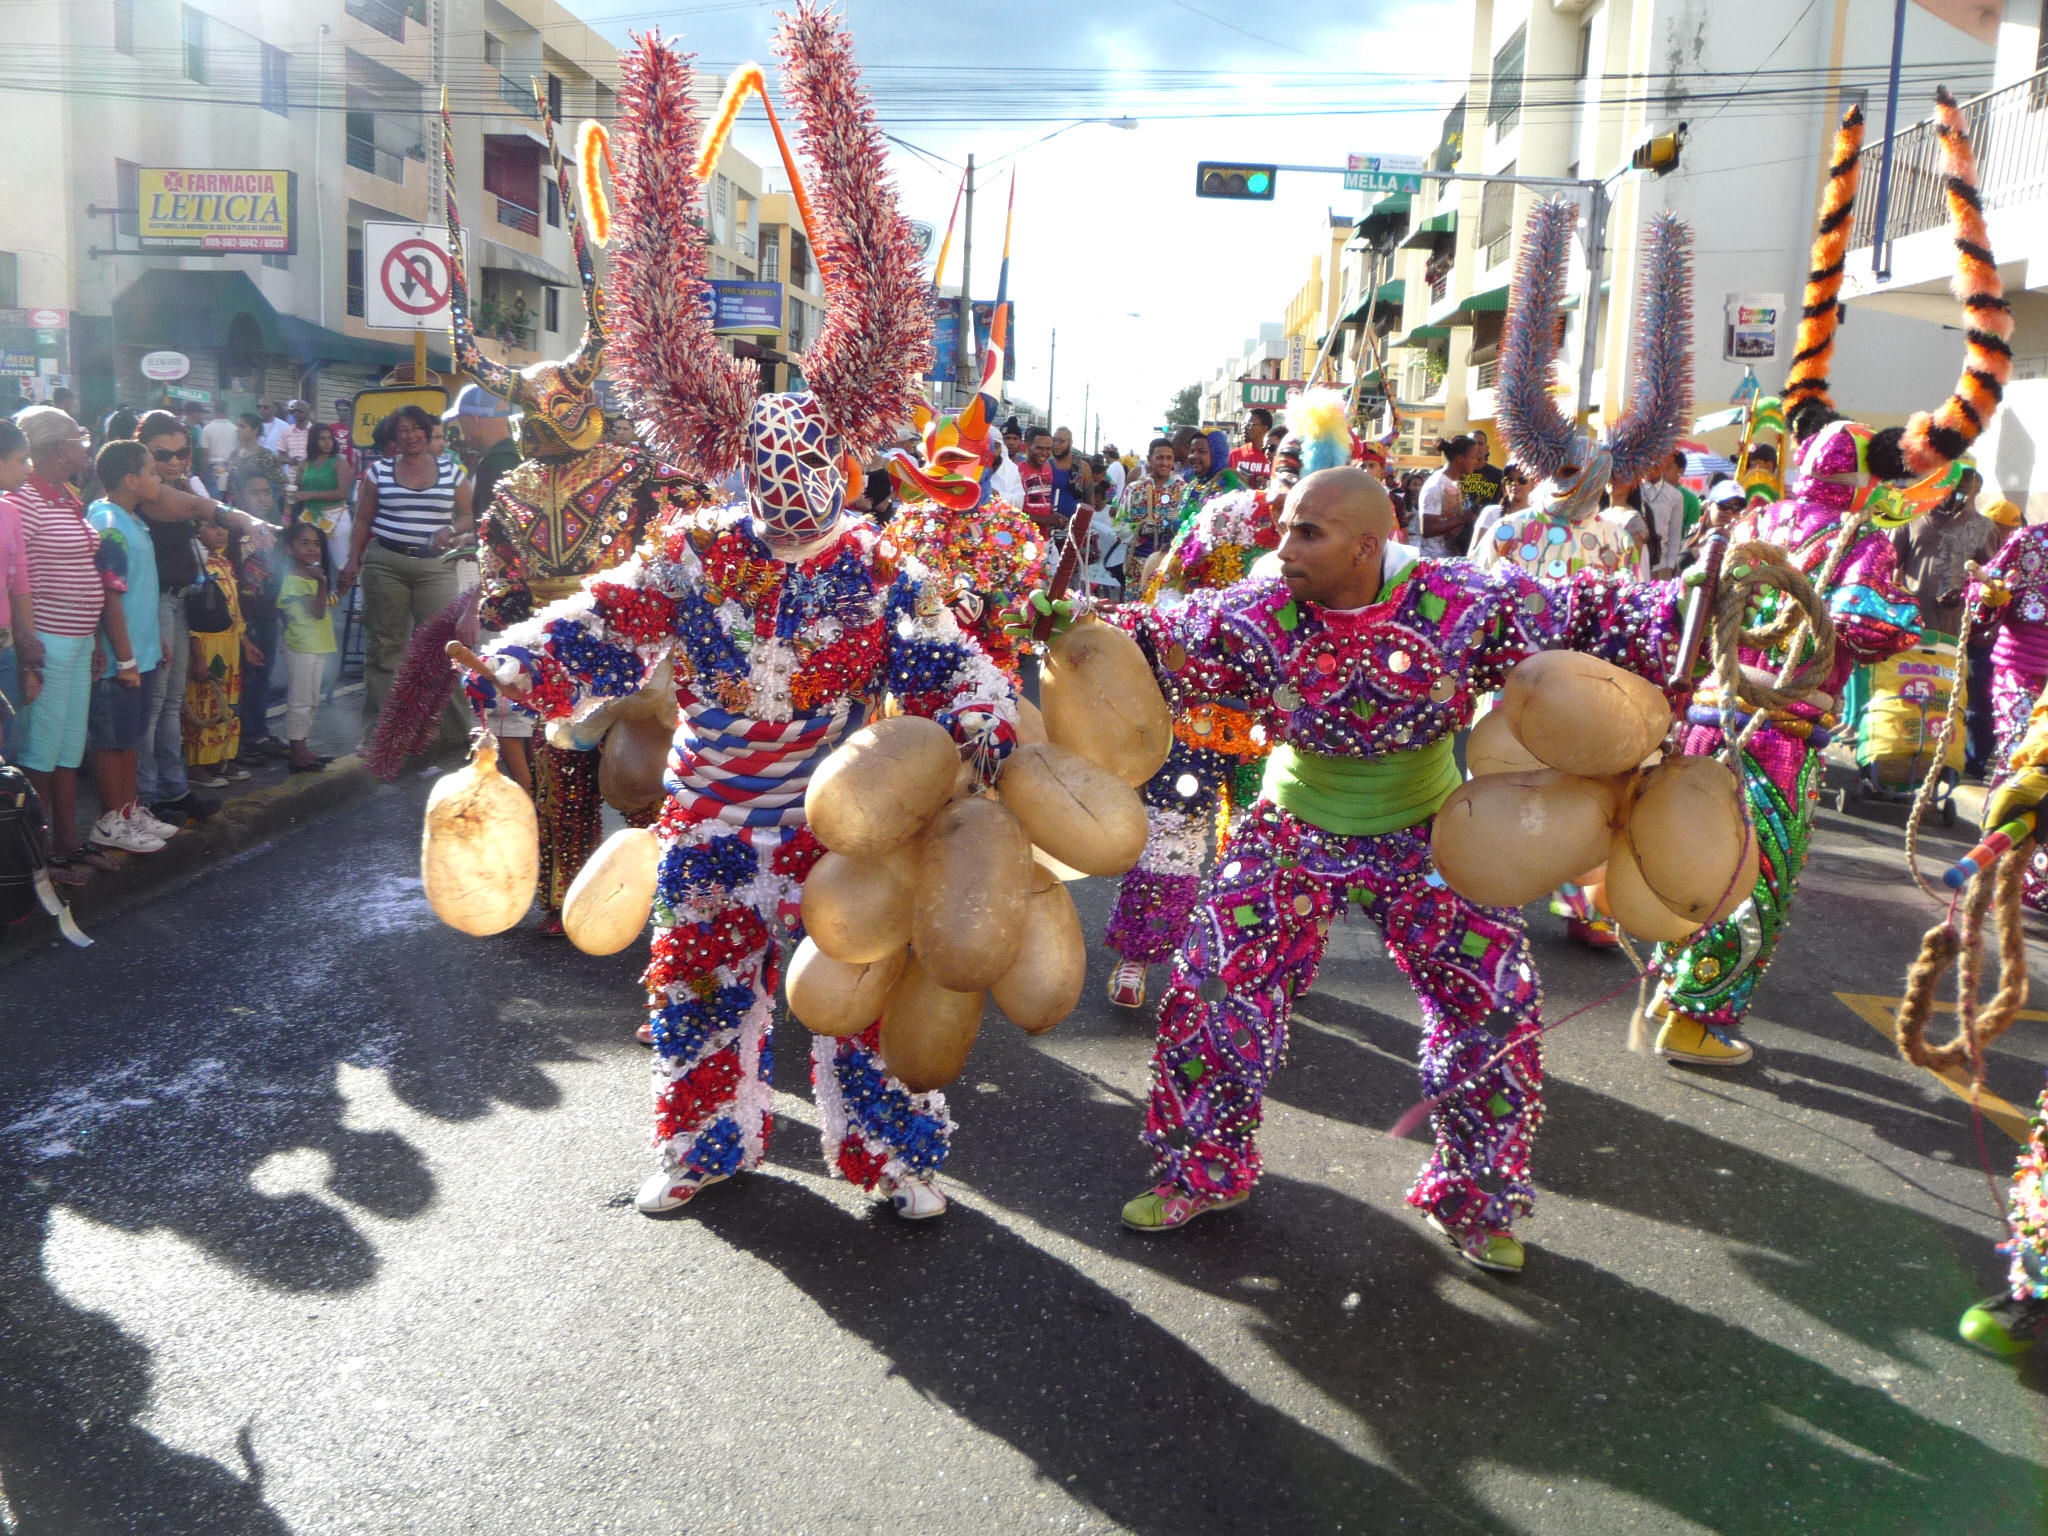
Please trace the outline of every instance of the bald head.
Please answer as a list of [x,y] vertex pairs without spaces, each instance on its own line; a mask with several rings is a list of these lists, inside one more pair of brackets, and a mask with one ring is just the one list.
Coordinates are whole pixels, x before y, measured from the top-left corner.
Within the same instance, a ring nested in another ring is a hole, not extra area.
[[1369,605],[1378,595],[1383,551],[1396,523],[1391,500],[1379,481],[1361,469],[1341,467],[1321,470],[1302,478],[1289,494],[1278,525],[1281,537],[1278,553],[1284,579],[1295,596],[1330,608],[1354,608]]

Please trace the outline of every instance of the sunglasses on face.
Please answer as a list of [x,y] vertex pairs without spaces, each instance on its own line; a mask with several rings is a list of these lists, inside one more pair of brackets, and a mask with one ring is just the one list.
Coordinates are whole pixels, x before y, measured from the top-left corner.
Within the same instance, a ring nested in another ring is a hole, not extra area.
[[190,447],[178,449],[160,449],[152,450],[152,458],[159,463],[164,463],[190,457]]

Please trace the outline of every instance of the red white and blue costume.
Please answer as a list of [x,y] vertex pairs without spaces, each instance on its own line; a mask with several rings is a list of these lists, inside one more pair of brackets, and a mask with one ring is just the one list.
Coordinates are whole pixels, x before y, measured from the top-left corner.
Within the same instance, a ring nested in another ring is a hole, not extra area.
[[[697,129],[688,62],[659,40],[645,40],[623,60],[611,311],[615,366],[632,416],[659,453],[716,481],[737,465],[747,488],[746,504],[670,517],[635,558],[504,634],[489,654],[500,679],[527,684],[524,705],[549,719],[633,690],[665,659],[672,663],[680,716],[667,766],[648,988],[654,1049],[655,1142],[662,1166],[638,1202],[650,1214],[683,1203],[704,1183],[757,1164],[771,1119],[770,1028],[782,957],[801,939],[801,883],[822,852],[804,823],[803,790],[822,760],[891,694],[906,711],[939,719],[992,764],[1015,735],[1013,689],[957,624],[939,587],[883,533],[844,512],[847,463],[907,423],[930,354],[929,321],[916,253],[884,175],[879,132],[855,82],[850,38],[809,2],[784,22],[777,44],[807,146],[830,151],[817,165],[814,242],[826,274],[827,319],[805,363],[809,393],[755,395],[754,365],[728,356],[711,335],[704,305]],[[911,1092],[885,1069],[873,1027],[857,1037],[813,1040],[813,1070],[827,1163],[861,1187],[900,1192],[941,1167],[952,1127],[941,1095]],[[480,677],[470,687],[481,703],[494,690]]]

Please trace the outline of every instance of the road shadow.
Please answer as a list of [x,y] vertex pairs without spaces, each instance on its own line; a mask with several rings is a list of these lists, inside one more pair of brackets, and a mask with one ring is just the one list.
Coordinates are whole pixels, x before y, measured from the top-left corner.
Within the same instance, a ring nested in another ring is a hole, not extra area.
[[[1926,1335],[1944,1333],[1967,1302],[1992,1287],[1996,1260],[1985,1240],[1595,1095],[1560,1084],[1536,1156],[1539,1187],[1652,1217],[1671,1226],[1670,1252],[1648,1256],[1671,1284],[1655,1290],[1543,1248],[1536,1221],[1529,1273],[1510,1282],[1476,1275],[1415,1220],[1270,1169],[1251,1203],[1177,1234],[1146,1238],[1118,1227],[1114,1192],[1012,1154],[1063,1103],[1061,1138],[1089,1166],[1131,1169],[1131,1189],[1144,1177],[1133,1144],[1139,1112],[1058,1082],[1083,1076],[1058,1065],[1033,1081],[1011,1072],[974,1108],[972,1176],[999,1202],[1074,1240],[1256,1312],[1256,1333],[1300,1377],[1362,1420],[1401,1479],[1483,1523],[1502,1511],[1479,1487],[1507,1468],[1529,1485],[1595,1484],[1720,1532],[2037,1531],[2044,1506],[2042,1470],[1891,1398],[1882,1385],[1924,1365]],[[1736,1243],[1736,1262],[1761,1286],[1876,1352],[1867,1379],[1853,1379],[1705,1309],[1729,1291],[1691,1301],[1687,1264],[1699,1238],[1686,1227]],[[1319,1114],[1353,1091],[1399,1113],[1414,1087],[1374,1088],[1355,1048],[1300,1030],[1276,1087],[1321,1085],[1306,1095]],[[1736,1175],[1698,1179],[1701,1163]]]
[[[637,961],[630,955],[596,961],[527,927],[489,941],[469,939],[432,921],[415,878],[391,872],[391,849],[416,837],[424,782],[381,793],[355,811],[345,840],[323,825],[264,851],[258,888],[240,862],[217,868],[102,931],[95,947],[28,957],[7,971],[9,1050],[0,1062],[0,1280],[0,1482],[22,1530],[60,1533],[144,1530],[205,1536],[284,1529],[263,1498],[256,1446],[247,1439],[241,1471],[170,1449],[135,1422],[150,1400],[150,1352],[106,1316],[77,1308],[51,1283],[42,1254],[56,1207],[128,1234],[167,1232],[256,1283],[288,1295],[348,1293],[374,1280],[380,1260],[353,1213],[406,1221],[427,1211],[439,1195],[421,1152],[397,1132],[348,1125],[339,1066],[384,1069],[394,1093],[413,1110],[444,1121],[472,1120],[498,1107],[549,1108],[561,1097],[546,1068],[622,1039],[632,1025]],[[317,1192],[266,1193],[263,1166],[281,1155],[310,1153],[326,1170]]]
[[[913,1227],[884,1215],[835,1241],[821,1241],[820,1230],[848,1220],[832,1202],[783,1179],[752,1178],[740,1198],[707,1203],[691,1217],[735,1248],[763,1260],[812,1298],[837,1326],[876,1348],[911,1387],[1027,1457],[1041,1477],[1130,1531],[1158,1536],[1363,1532],[1394,1529],[1506,1531],[1509,1527],[1389,1473],[1254,1397],[1196,1351],[1120,1297],[979,1211],[957,1203],[939,1226]],[[818,1167],[816,1132],[783,1122],[770,1161],[812,1173]]]

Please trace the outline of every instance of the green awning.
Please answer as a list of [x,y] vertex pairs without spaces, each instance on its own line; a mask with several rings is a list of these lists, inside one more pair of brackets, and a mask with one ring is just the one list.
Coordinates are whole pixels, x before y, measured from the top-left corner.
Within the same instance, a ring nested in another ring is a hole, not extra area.
[[1507,284],[1496,288],[1469,296],[1459,305],[1454,314],[1502,313],[1507,309],[1509,291]]
[[1412,195],[1407,193],[1391,193],[1379,200],[1359,222],[1351,244],[1355,249],[1370,246],[1385,232],[1407,224],[1412,204]]
[[239,351],[274,353],[286,352],[277,312],[247,273],[237,270],[200,271],[159,268],[145,271],[115,297],[112,308],[116,343],[189,353],[231,347]]
[[1374,307],[1391,306],[1398,308],[1405,301],[1405,279],[1394,279],[1379,285],[1377,290],[1367,295],[1362,295],[1357,304],[1343,316],[1343,323],[1358,323],[1366,320],[1368,300]]
[[1375,368],[1357,381],[1357,388],[1362,391],[1377,388],[1381,383],[1383,376],[1383,370]]
[[1433,216],[1414,228],[1401,243],[1401,249],[1434,248],[1442,237],[1454,236],[1457,228],[1457,214],[1455,210],[1447,210]]
[[[115,340],[120,344],[192,353],[220,350],[288,356],[301,366],[347,363],[386,367],[411,362],[411,339],[385,341],[353,337],[277,311],[246,272],[235,270],[200,271],[159,268],[144,272],[115,298],[112,308]],[[449,368],[449,340],[444,332],[430,334],[429,362],[444,372]]]
[[1405,348],[1418,347],[1430,342],[1447,338],[1450,333],[1450,326],[1438,324],[1430,324],[1417,327],[1388,344],[1394,348]]
[[1366,215],[1367,219],[1408,213],[1412,204],[1412,194],[1405,192],[1396,192],[1388,194],[1376,202]]

